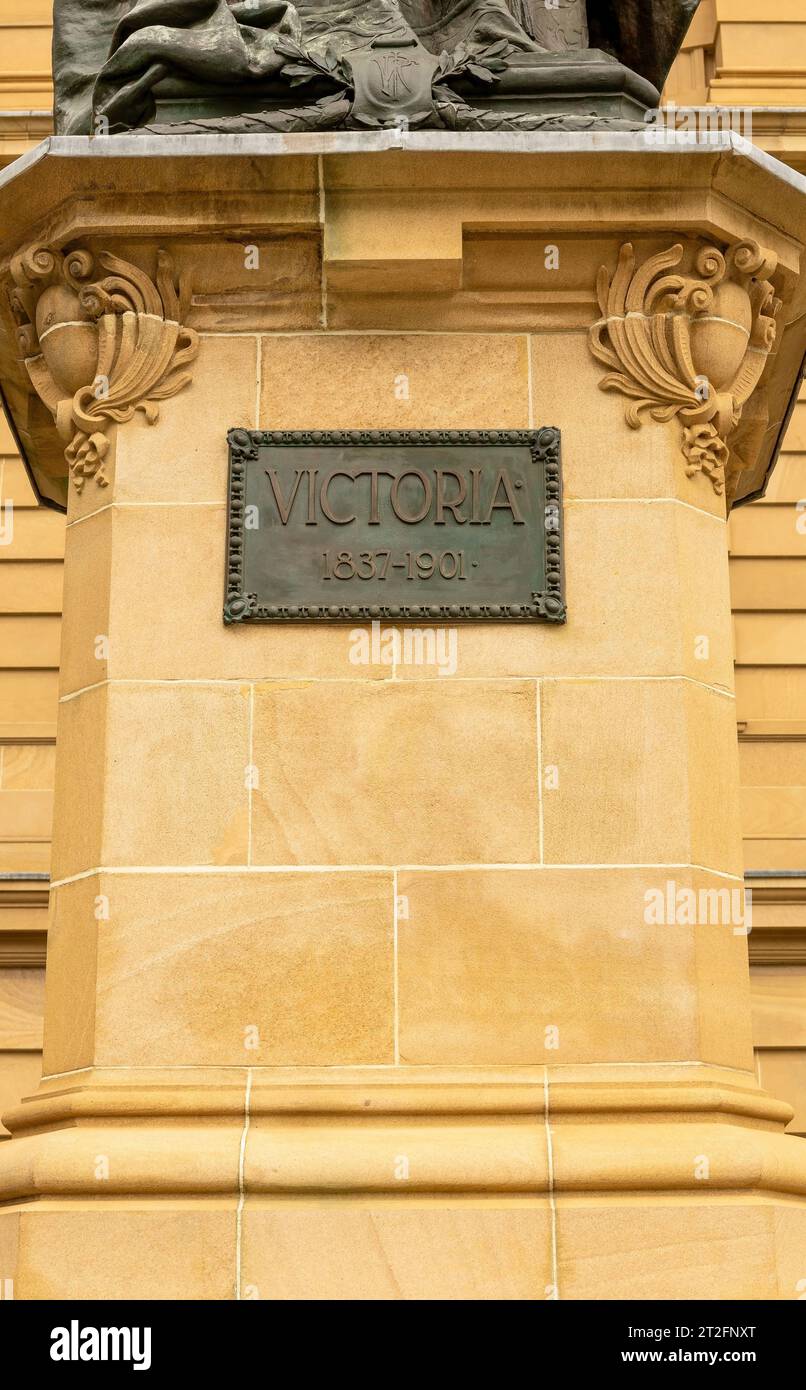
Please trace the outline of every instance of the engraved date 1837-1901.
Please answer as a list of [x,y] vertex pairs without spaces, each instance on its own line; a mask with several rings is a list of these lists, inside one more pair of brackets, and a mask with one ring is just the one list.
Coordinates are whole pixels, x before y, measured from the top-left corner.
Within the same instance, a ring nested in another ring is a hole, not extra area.
[[443,580],[467,580],[467,566],[478,567],[478,560],[468,560],[464,550],[447,550],[440,552],[425,550],[417,552],[406,550],[399,559],[390,550],[362,551],[357,554],[347,550],[331,551],[322,552],[322,579],[348,580],[352,579],[385,581],[389,570],[404,571],[406,581],[428,580],[438,573]]

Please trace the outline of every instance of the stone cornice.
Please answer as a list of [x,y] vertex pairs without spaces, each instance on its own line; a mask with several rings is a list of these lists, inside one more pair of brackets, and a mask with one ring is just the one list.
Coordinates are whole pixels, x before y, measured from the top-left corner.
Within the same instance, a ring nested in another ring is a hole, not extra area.
[[15,930],[7,931],[2,929],[2,921],[0,917],[0,969],[27,969],[44,968],[46,960],[47,934],[45,929]]
[[[43,968],[45,964],[47,935],[46,918],[49,894],[48,875],[30,874],[0,873],[0,969],[17,968]],[[20,927],[20,910],[35,910],[29,915],[26,911],[22,920],[26,923]],[[14,926],[6,926],[6,910]],[[41,926],[30,923],[41,920]]]
[[[597,316],[592,284],[606,248],[634,242],[644,256],[673,242],[700,241],[725,249],[756,241],[776,265],[775,293],[782,301],[775,351],[764,372],[765,414],[744,410],[742,431],[753,426],[735,491],[737,501],[759,494],[774,460],[803,364],[806,279],[800,277],[806,219],[806,179],[731,133],[718,132],[693,144],[654,144],[645,132],[463,133],[386,131],[284,135],[51,137],[0,174],[0,278],[8,279],[23,248],[41,244],[58,255],[92,243],[112,252],[136,231],[148,275],[158,249],[191,239],[319,238],[323,265],[322,307],[326,323],[351,328],[542,332],[586,330]],[[64,471],[58,440],[45,412],[31,405],[30,387],[6,312],[5,343],[0,342],[0,382],[23,449],[45,499],[64,504]],[[530,237],[575,248],[556,279],[529,267],[528,259],[502,289],[492,276],[474,280],[466,263],[472,241],[488,235]],[[228,331],[273,331],[260,317],[260,295],[244,298],[229,312]],[[205,331],[209,287],[199,275],[187,328]],[[591,265],[580,251],[580,232],[596,237]]]
[[46,108],[20,110],[0,111],[0,169],[25,154],[38,142],[51,134],[53,122],[52,111]]

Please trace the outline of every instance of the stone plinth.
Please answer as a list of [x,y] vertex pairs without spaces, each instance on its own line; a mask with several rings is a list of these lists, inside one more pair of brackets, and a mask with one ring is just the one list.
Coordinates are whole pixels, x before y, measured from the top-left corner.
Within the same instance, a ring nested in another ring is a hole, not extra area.
[[[0,1274],[15,1278],[16,1297],[290,1299],[796,1298],[806,1271],[806,1147],[783,1133],[790,1108],[759,1089],[753,1076],[744,910],[713,922],[705,905],[742,897],[725,502],[761,487],[802,360],[804,180],[736,144],[654,149],[640,136],[374,136],[55,139],[4,177],[2,275],[17,287],[16,319],[31,367],[20,366],[8,313],[2,378],[19,434],[51,497],[69,496],[44,1082],[5,1122],[14,1137],[0,1147]],[[567,624],[459,627],[455,671],[374,658],[356,665],[346,627],[222,625],[228,429],[522,429],[546,423],[562,430]],[[109,397],[85,399],[80,431],[35,366],[41,356],[56,383],[78,373],[98,316],[79,295],[98,271],[125,279],[130,330],[160,369],[153,423],[112,366]],[[674,309],[718,408],[708,419],[674,414],[676,357],[662,343],[649,263],[680,247],[656,272],[713,285],[715,303]],[[48,358],[42,275],[86,310]],[[625,335],[647,373],[640,424],[624,415],[642,393],[601,389],[609,371],[630,374]]]

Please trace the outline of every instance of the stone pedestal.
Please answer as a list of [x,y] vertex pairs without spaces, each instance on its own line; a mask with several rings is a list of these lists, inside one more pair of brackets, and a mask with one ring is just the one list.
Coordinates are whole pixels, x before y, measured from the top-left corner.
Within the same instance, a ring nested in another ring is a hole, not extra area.
[[[164,353],[157,417],[110,418],[87,397],[82,439],[37,375],[46,311],[19,366],[8,313],[3,382],[20,437],[52,498],[65,488],[54,410],[71,452],[44,1075],[39,1091],[4,1119],[14,1137],[0,1147],[0,1271],[21,1298],[499,1299],[798,1298],[806,1272],[806,1147],[783,1133],[790,1109],[757,1087],[752,1067],[725,526],[726,497],[759,487],[802,359],[804,180],[736,145],[655,149],[640,136],[459,136],[373,136],[57,139],[5,176],[3,275],[30,297],[14,303],[23,340],[51,266],[10,257],[40,245],[60,253],[81,292],[84,251],[106,275],[137,270],[159,295],[150,350],[136,308],[127,310],[145,353]],[[223,625],[228,429],[523,428],[546,424],[562,430],[567,624],[458,627],[455,671],[385,659],[382,640],[359,665],[346,627]],[[682,255],[662,273],[713,283],[717,302],[680,307],[697,369],[720,399],[709,425],[674,413],[674,360],[638,327],[669,306],[648,296],[650,261],[679,243]],[[85,298],[79,328],[46,362],[51,374],[87,371],[81,353],[102,318]],[[624,414],[641,397],[603,379],[624,372],[625,333],[653,383],[637,420]],[[607,296],[628,280],[633,294],[621,313]]]

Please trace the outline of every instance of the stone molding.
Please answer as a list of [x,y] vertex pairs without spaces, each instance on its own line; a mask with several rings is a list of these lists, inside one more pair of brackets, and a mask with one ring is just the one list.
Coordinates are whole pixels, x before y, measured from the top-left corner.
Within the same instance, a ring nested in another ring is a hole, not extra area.
[[[777,270],[777,256],[749,238],[724,251],[709,243],[696,252],[692,274],[679,271],[686,250],[680,242],[637,265],[632,243],[622,245],[612,279],[605,265],[600,268],[596,287],[601,317],[590,327],[589,345],[595,359],[611,369],[600,381],[600,390],[615,390],[631,399],[624,416],[631,429],[641,427],[643,410],[658,422],[678,417],[683,425],[682,450],[688,477],[703,472],[711,481],[715,493],[731,492],[731,482],[746,464],[735,458],[730,442],[738,430],[745,405],[756,390],[776,338],[776,318],[781,306],[770,278]],[[752,416],[766,424],[764,413],[755,411]]]
[[[693,252],[707,240],[723,248],[751,238],[777,255],[776,292],[788,307],[779,317],[774,355],[730,445],[734,503],[759,495],[779,448],[786,414],[798,390],[802,364],[806,280],[799,279],[806,179],[728,132],[686,145],[653,145],[643,132],[483,133],[367,129],[303,134],[53,137],[0,175],[0,276],[8,275],[11,257],[30,243],[66,247],[88,243],[128,257],[134,234],[138,240],[137,263],[151,271],[163,246],[184,265],[188,241],[194,242],[194,301],[189,322],[198,332],[275,332],[327,324],[338,328],[542,333],[588,331],[597,314],[593,284],[599,264],[614,265],[622,242],[634,239],[639,260],[679,239]],[[63,511],[69,489],[63,447],[49,412],[30,388],[7,313],[0,336],[0,366],[5,402],[38,496]],[[488,246],[479,265],[479,228],[505,236],[527,232],[544,246],[558,241],[563,260],[551,275],[527,256],[510,258],[514,273],[503,285]],[[269,293],[232,296],[233,245],[266,238],[283,253],[276,283],[267,259],[262,285]],[[588,238],[587,256],[577,237],[581,218]],[[201,225],[195,212],[200,197],[206,205]],[[320,280],[313,269],[318,254],[325,274]],[[72,183],[66,192],[63,172],[69,163]],[[211,242],[226,249],[217,260]]]
[[160,401],[173,396],[192,380],[186,368],[198,354],[198,334],[182,325],[190,306],[190,287],[186,276],[175,277],[170,254],[158,250],[155,282],[137,267],[105,251],[95,253],[80,245],[64,253],[44,245],[32,244],[12,259],[10,301],[17,325],[17,343],[33,388],[54,417],[59,436],[66,441],[65,456],[77,492],[92,477],[101,488],[108,483],[103,466],[110,447],[109,426],[129,420],[140,409],[150,424],[158,419]]
[[[599,1080],[598,1069],[573,1068],[574,1079],[550,1079],[548,1095],[556,1150],[553,1171],[546,1160],[546,1068],[488,1072],[483,1068],[395,1078],[342,1073],[336,1080],[316,1072],[280,1079],[274,1069],[253,1069],[246,1176],[249,1194],[400,1194],[393,1158],[402,1151],[411,1157],[410,1193],[700,1193],[691,1154],[708,1153],[713,1163],[712,1184],[725,1194],[806,1194],[806,1163],[800,1147],[783,1133],[793,1109],[757,1087],[751,1074],[707,1067],[680,1070],[666,1081],[648,1064]],[[15,1138],[0,1148],[0,1183],[6,1201],[97,1196],[93,1159],[101,1147],[111,1160],[107,1195],[120,1198],[231,1195],[237,1190],[239,1149],[243,1131],[245,1079],[201,1067],[199,1077],[181,1080],[167,1067],[162,1074],[132,1069],[125,1078],[93,1069],[66,1079],[46,1078],[39,1093],[2,1117]],[[159,1133],[171,1135],[168,1150]]]

